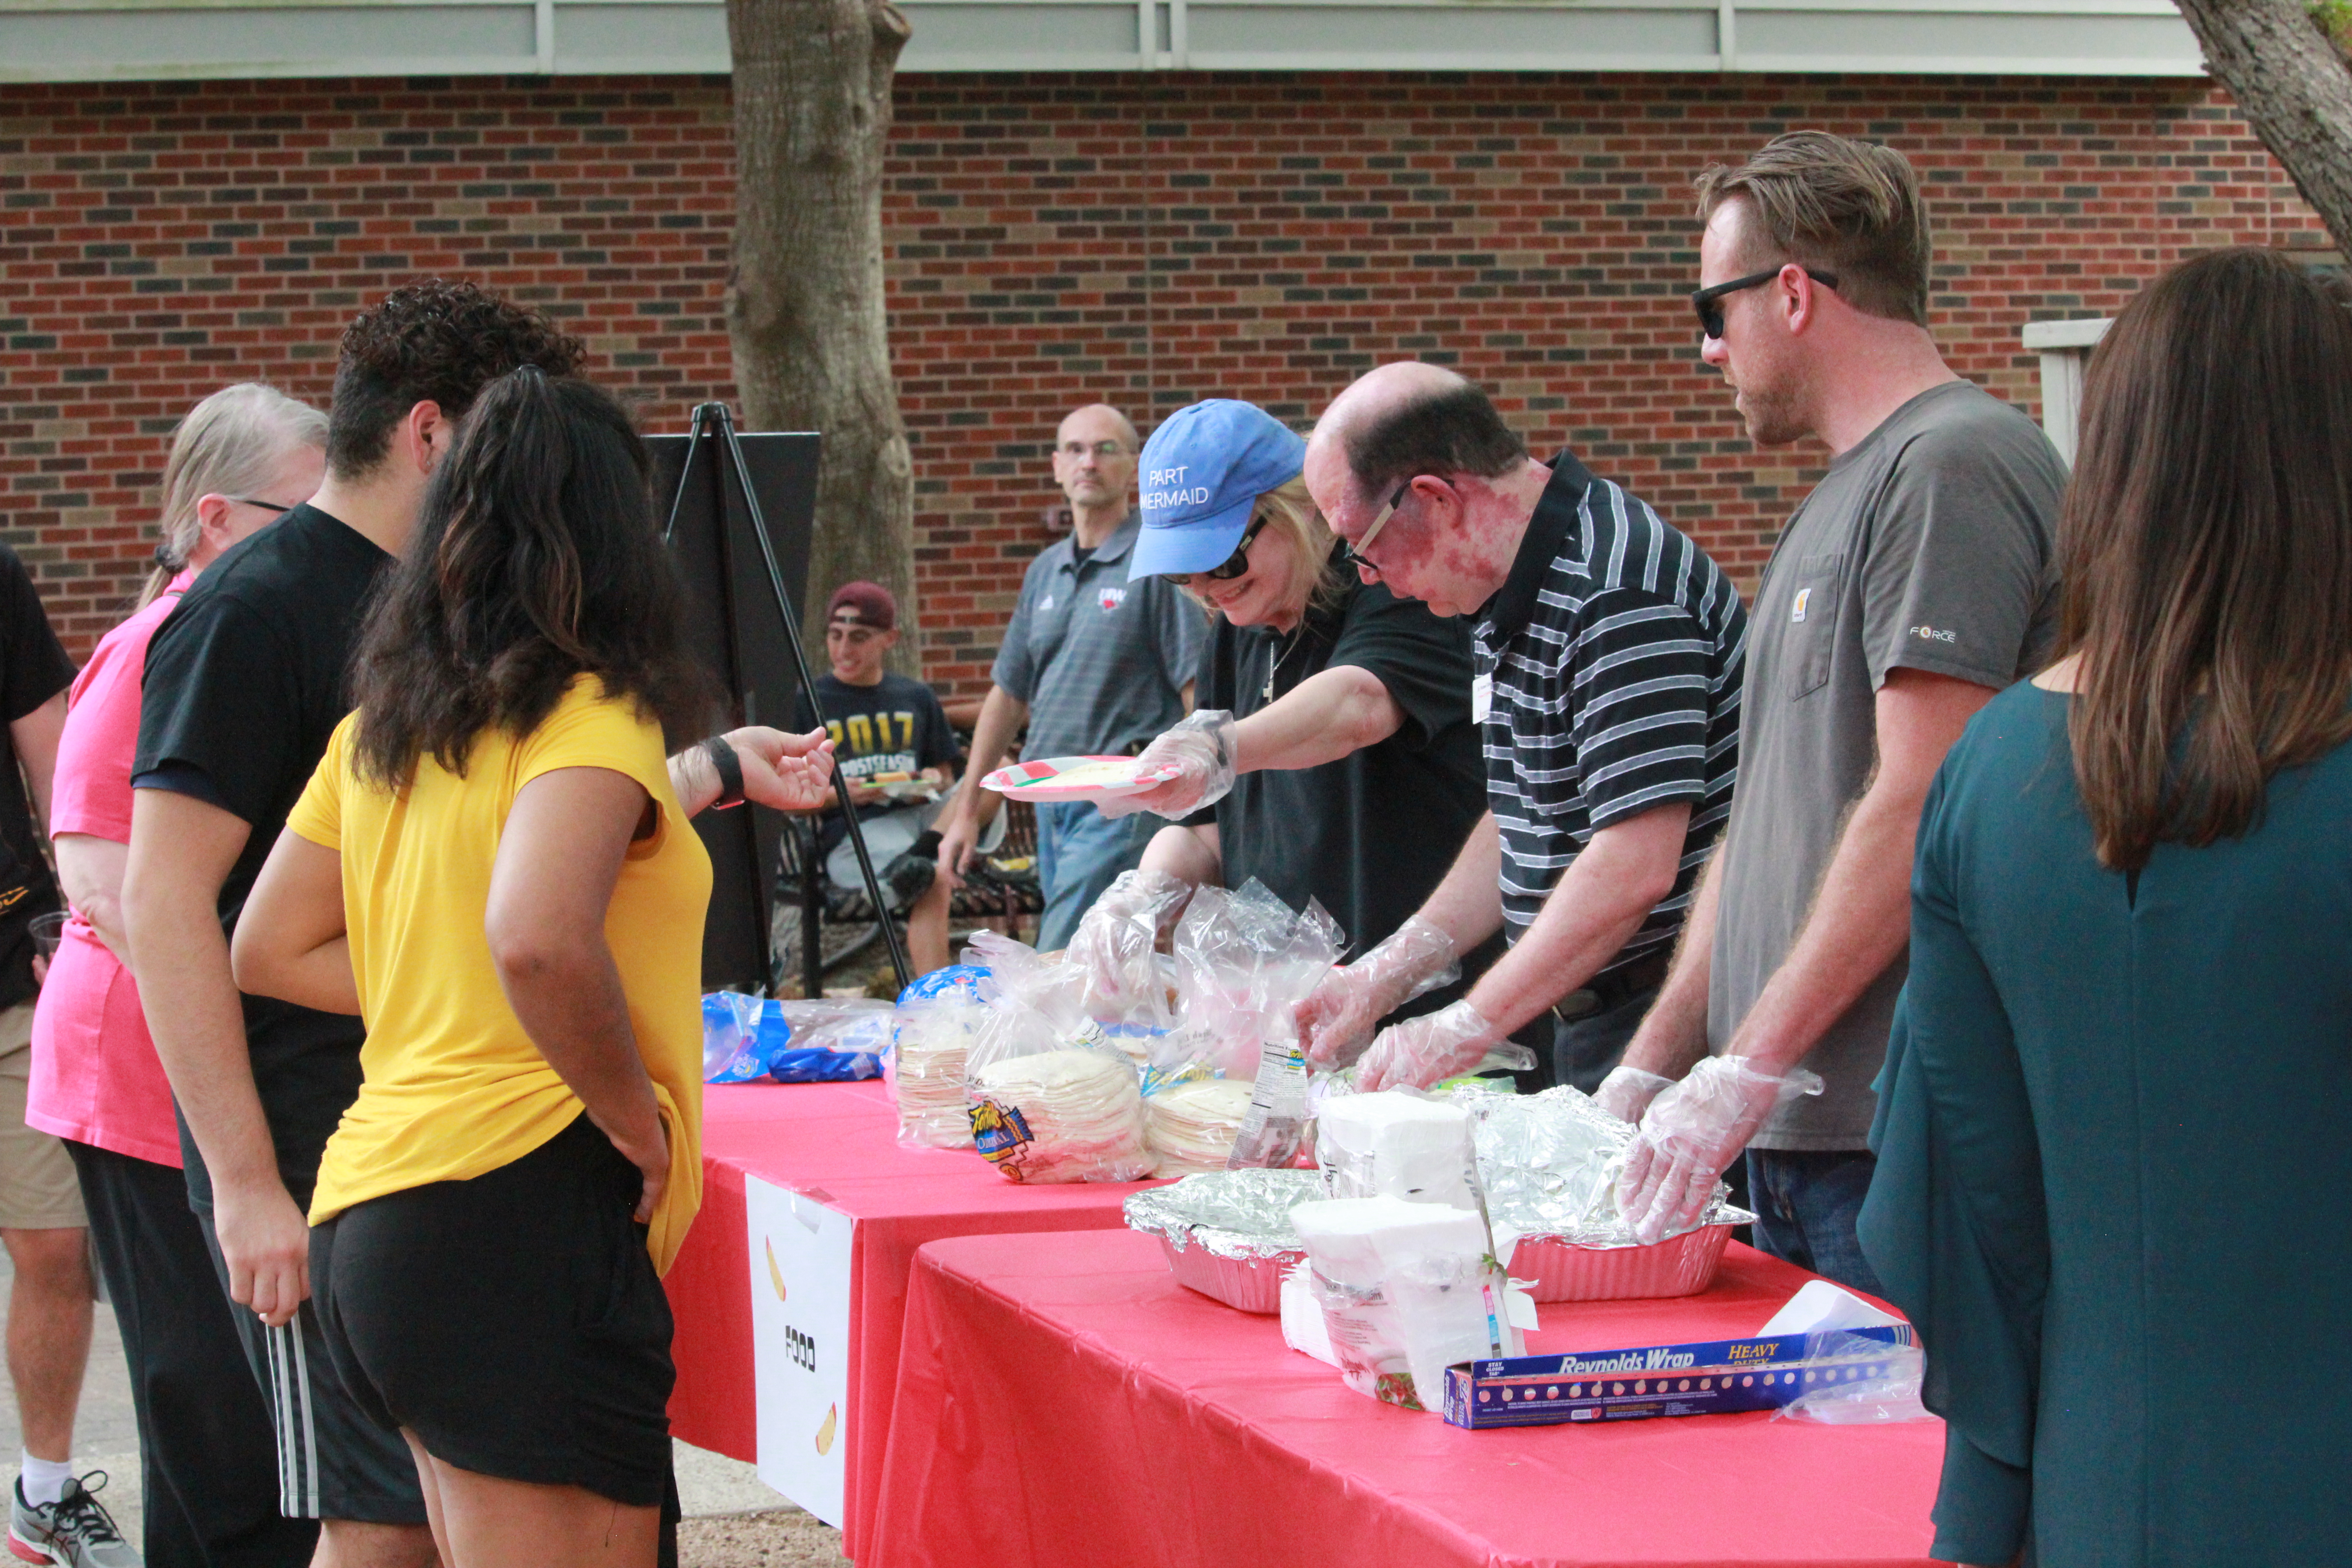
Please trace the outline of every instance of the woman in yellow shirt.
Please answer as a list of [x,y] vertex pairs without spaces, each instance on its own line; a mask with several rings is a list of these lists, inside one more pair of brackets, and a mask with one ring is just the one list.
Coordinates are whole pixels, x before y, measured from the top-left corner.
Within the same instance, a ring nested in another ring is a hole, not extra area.
[[[699,1200],[700,950],[710,866],[672,785],[664,737],[696,733],[709,695],[682,641],[683,599],[650,515],[645,453],[619,405],[596,388],[526,369],[490,385],[428,493],[419,530],[364,631],[354,670],[358,709],[339,729],[245,907],[233,953],[243,988],[366,1017],[362,1089],[325,1150],[313,1203],[310,1283],[336,1370],[358,1399],[410,1442],[442,1558],[453,1568],[653,1563],[667,1468],[671,1321],[658,1276],[674,1256]],[[827,770],[814,737],[788,784],[814,805]]]

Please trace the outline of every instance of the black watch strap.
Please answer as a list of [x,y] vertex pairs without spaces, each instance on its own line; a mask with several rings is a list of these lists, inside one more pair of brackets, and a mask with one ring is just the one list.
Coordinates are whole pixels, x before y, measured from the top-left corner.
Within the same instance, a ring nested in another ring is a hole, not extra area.
[[744,804],[744,776],[740,760],[730,742],[722,736],[711,736],[700,744],[715,770],[720,784],[720,794],[713,805],[714,809],[727,809]]

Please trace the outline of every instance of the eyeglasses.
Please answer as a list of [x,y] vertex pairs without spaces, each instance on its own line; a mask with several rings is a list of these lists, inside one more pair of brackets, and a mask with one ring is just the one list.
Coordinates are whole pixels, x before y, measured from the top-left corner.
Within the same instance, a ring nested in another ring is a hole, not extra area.
[[234,503],[250,506],[268,512],[274,515],[285,513],[293,510],[292,506],[244,496],[231,496],[224,498]]
[[1089,455],[1104,461],[1124,455],[1125,449],[1120,441],[1107,439],[1089,444],[1074,441],[1061,444],[1057,449],[1059,454],[1073,460],[1079,460]]
[[1371,578],[1377,578],[1380,569],[1367,559],[1363,553],[1381,531],[1411,489],[1414,479],[1410,477],[1397,487],[1361,536],[1353,542],[1341,539],[1340,552],[1343,563]]
[[[1724,296],[1759,286],[1777,279],[1784,268],[1777,267],[1694,291],[1689,297],[1701,324],[1704,340],[1718,340],[1723,336],[1726,323],[1720,301]],[[1838,286],[1837,276],[1801,268],[1808,279],[1825,288],[1835,289]]]
[[1168,580],[1179,587],[1186,585],[1195,575],[1216,581],[1229,581],[1241,577],[1249,570],[1248,552],[1265,523],[1265,518],[1261,515],[1254,518],[1240,539],[1233,554],[1219,566],[1199,574],[1167,574]]

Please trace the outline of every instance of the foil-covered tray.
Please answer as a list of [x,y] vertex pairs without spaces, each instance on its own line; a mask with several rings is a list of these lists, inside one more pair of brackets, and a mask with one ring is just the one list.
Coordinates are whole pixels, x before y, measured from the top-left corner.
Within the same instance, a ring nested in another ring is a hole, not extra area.
[[[1478,1172],[1489,1217],[1496,1229],[1528,1237],[1547,1237],[1582,1249],[1636,1249],[1638,1245],[1617,1208],[1613,1188],[1634,1130],[1570,1087],[1561,1086],[1526,1098],[1472,1089],[1456,1089],[1449,1098],[1471,1113]],[[1750,1223],[1754,1216],[1728,1204],[1728,1189],[1720,1184],[1693,1233]]]
[[1129,1226],[1160,1237],[1179,1283],[1244,1311],[1277,1314],[1282,1273],[1306,1252],[1288,1218],[1293,1206],[1323,1196],[1318,1173],[1286,1169],[1247,1169],[1188,1175],[1171,1185],[1129,1194],[1123,1207]]
[[1555,1236],[1528,1236],[1518,1241],[1508,1271],[1513,1278],[1533,1283],[1529,1294],[1538,1303],[1672,1298],[1696,1294],[1711,1286],[1734,1226],[1730,1223],[1712,1223],[1650,1247],[1589,1247]]

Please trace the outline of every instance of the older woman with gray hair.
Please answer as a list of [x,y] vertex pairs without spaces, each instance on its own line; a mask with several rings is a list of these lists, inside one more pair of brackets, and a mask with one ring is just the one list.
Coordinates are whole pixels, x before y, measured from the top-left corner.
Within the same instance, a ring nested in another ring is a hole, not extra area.
[[[200,571],[310,495],[322,479],[326,419],[319,411],[263,384],[239,384],[208,395],[179,425],[164,468],[157,562],[135,613],[103,639],[76,681],[58,749],[49,828],[70,916],[38,1001],[26,1121],[64,1140],[74,1163],[94,1248],[128,1358],[143,1468],[144,1559],[149,1568],[225,1562],[296,1566],[310,1560],[317,1522],[281,1517],[273,1434],[186,1192],[173,1100],[128,963],[120,902],[131,820],[131,779],[147,644]],[[60,1524],[98,1528],[102,1514]]]

